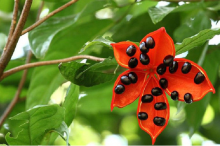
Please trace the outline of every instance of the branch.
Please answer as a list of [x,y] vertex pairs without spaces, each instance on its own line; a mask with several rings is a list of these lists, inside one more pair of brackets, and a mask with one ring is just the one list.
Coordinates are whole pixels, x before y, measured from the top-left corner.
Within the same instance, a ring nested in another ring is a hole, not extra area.
[[75,56],[68,58],[56,60],[46,61],[31,63],[30,63],[16,67],[9,70],[5,72],[4,73],[0,79],[1,80],[10,75],[22,70],[34,67],[48,65],[57,64],[65,62],[67,62],[80,59],[88,59],[96,61],[99,61],[100,62],[105,60],[105,58],[99,58],[94,56],[84,55],[78,55],[80,56]]
[[12,36],[14,32],[16,26],[18,13],[19,7],[19,0],[15,0],[13,12],[13,17],[11,23],[10,29],[9,32],[8,39],[5,49],[4,47],[4,51],[7,47],[9,42],[11,42]]
[[28,32],[32,30],[36,27],[38,26],[51,17],[57,13],[68,7],[74,3],[78,1],[79,0],[71,0],[71,1],[58,8],[52,12],[50,13],[46,16],[35,23],[29,27],[22,31],[22,35],[23,35]]
[[22,13],[19,20],[14,32],[13,36],[12,36],[11,40],[8,44],[7,48],[6,49],[3,53],[0,59],[0,76],[2,76],[4,70],[10,60],[13,53],[17,44],[18,40],[21,35],[21,33],[26,21],[31,7],[32,1],[33,0],[26,0],[25,3],[24,7],[22,11]]
[[[25,83],[28,70],[26,70],[28,69],[24,70],[24,72],[22,76],[22,78],[20,82],[16,93],[13,99],[7,108],[4,112],[0,119],[0,126],[1,128],[3,124],[6,119],[10,113],[13,108],[19,100],[19,97],[23,87],[24,83]],[[26,62],[27,63],[29,63],[31,59],[32,54],[31,51],[30,51],[27,57]]]
[[[28,69],[25,69],[24,71],[21,79],[16,93],[13,99],[9,105],[8,106],[4,113],[0,119],[0,127],[1,127],[8,116],[16,104],[17,102],[25,100],[27,98],[19,98],[20,95],[23,87],[26,80],[27,75],[28,71]],[[32,55],[31,49],[30,51],[29,49],[28,55],[27,55],[25,64],[26,64],[30,63]],[[36,21],[40,20],[39,19],[40,14],[42,10],[44,3],[42,0],[40,7],[39,7]]]

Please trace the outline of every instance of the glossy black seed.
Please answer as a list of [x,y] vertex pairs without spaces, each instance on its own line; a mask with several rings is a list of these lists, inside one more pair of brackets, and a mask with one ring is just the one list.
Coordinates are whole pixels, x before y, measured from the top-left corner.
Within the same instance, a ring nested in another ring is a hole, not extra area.
[[166,71],[166,66],[164,64],[160,64],[157,68],[157,72],[159,75],[163,75]]
[[153,121],[155,125],[160,126],[164,126],[166,121],[165,118],[159,117],[154,117]]
[[167,106],[165,102],[159,102],[155,104],[154,107],[156,110],[163,110],[167,108]]
[[174,57],[170,55],[169,55],[165,57],[163,61],[163,62],[166,66],[170,66],[172,64]]
[[128,63],[128,66],[131,68],[135,68],[138,64],[138,60],[135,58],[131,58]]
[[139,112],[138,114],[138,118],[141,120],[146,120],[148,118],[148,114],[144,112]]
[[151,49],[155,47],[155,42],[153,38],[152,37],[148,37],[146,40],[146,47]]
[[157,96],[158,96],[162,95],[162,91],[161,88],[157,87],[153,88],[151,91],[152,95]]
[[131,45],[127,48],[126,53],[127,55],[131,57],[132,56],[136,53],[136,47],[132,45]]
[[115,88],[115,93],[117,94],[121,94],[125,91],[125,87],[122,85],[117,85]]
[[128,75],[129,80],[130,78],[131,83],[136,83],[138,79],[137,75],[133,72],[130,72]]
[[190,93],[186,93],[184,96],[184,99],[186,103],[192,103],[193,99],[192,101],[192,95]]
[[173,62],[169,67],[169,72],[171,73],[175,73],[177,71],[178,67],[178,62],[177,61],[173,61]]
[[146,47],[146,43],[144,42],[142,42],[139,47],[140,47],[141,52],[144,53],[148,53],[149,52],[149,48]]
[[149,103],[153,101],[153,96],[150,94],[146,94],[144,95],[143,95],[141,100],[142,100],[143,103]]
[[171,94],[171,99],[176,100],[178,100],[179,94],[177,91],[173,91]]
[[199,72],[198,72],[195,77],[194,80],[195,83],[198,84],[202,83],[205,79],[205,77],[203,73]]
[[121,76],[121,78],[120,79],[123,84],[128,85],[131,83],[130,78],[129,80],[128,76]]
[[140,62],[144,65],[148,65],[150,61],[150,60],[149,56],[146,54],[141,54],[140,57]]
[[159,81],[160,86],[164,89],[166,89],[168,86],[168,82],[165,78],[161,78]]
[[186,74],[190,71],[192,66],[191,67],[191,63],[187,62],[185,62],[182,67],[182,73]]

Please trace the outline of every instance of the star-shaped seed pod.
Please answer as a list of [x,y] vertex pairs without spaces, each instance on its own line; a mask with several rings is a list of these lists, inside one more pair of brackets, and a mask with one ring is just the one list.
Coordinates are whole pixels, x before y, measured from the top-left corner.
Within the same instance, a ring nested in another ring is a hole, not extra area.
[[128,70],[120,74],[115,82],[113,89],[113,94],[111,106],[111,111],[116,106],[121,108],[133,102],[139,97],[139,101],[137,111],[137,116],[140,127],[152,136],[152,143],[153,145],[158,135],[163,131],[167,124],[169,119],[169,104],[165,92],[174,100],[184,101],[187,103],[191,103],[200,100],[209,92],[215,93],[215,90],[203,68],[189,60],[181,58],[175,58],[175,47],[172,39],[166,32],[165,28],[163,27],[146,35],[141,41],[139,48],[135,43],[127,41],[111,44],[114,50],[114,55],[119,65],[128,69]]

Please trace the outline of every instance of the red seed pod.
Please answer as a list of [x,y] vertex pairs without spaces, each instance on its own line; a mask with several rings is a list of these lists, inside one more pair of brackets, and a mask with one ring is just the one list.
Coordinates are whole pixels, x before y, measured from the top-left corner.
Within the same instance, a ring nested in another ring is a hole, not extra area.
[[165,92],[174,100],[183,101],[187,103],[191,103],[200,100],[209,92],[215,93],[215,90],[206,73],[198,64],[186,59],[174,59],[175,55],[175,50],[172,38],[167,33],[163,27],[146,35],[141,41],[139,47],[134,43],[128,41],[111,44],[114,50],[114,55],[119,65],[128,69],[128,70],[120,74],[115,83],[113,89],[113,94],[111,106],[111,111],[116,106],[121,108],[133,102],[139,97],[139,102],[137,112],[137,117],[141,128],[152,136],[152,143],[153,145],[158,135],[163,131],[167,124],[169,119],[169,104]]

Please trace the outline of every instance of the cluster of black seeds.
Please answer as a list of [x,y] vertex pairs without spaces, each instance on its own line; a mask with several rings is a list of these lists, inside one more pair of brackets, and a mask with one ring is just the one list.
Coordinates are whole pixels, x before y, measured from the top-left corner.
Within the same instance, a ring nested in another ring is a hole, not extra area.
[[[192,95],[190,93],[186,93],[184,96],[184,101],[187,103],[192,103],[193,102]],[[173,91],[171,94],[171,99],[176,100],[178,100],[179,94],[177,91]]]
[[115,88],[115,93],[118,94],[122,94],[125,90],[125,86],[124,85],[130,85],[131,83],[134,84],[136,83],[138,79],[137,75],[133,72],[129,72],[131,73],[128,73],[128,75],[125,75],[121,76],[120,80],[123,85],[120,84],[118,84]]
[[[153,100],[154,96],[159,96],[163,94],[162,89],[158,87],[156,87],[151,90],[151,94],[146,94],[142,96],[141,100],[143,104],[146,103],[151,103]],[[160,126],[164,126],[166,121],[165,118],[161,117],[156,117],[158,116],[154,117],[153,121],[155,125]],[[154,106],[155,110],[163,110],[167,109],[167,106],[165,102],[158,102],[157,104],[156,102]],[[138,118],[141,120],[147,120],[148,118],[148,114],[145,112],[139,112],[138,114]]]
[[171,74],[176,72],[178,68],[178,62],[174,61],[173,62],[174,57],[170,55],[169,55],[165,57],[162,64],[160,64],[157,68],[157,72],[159,75],[163,75],[166,71],[166,68],[169,67],[169,71]]
[[[173,60],[174,58],[173,56],[169,55],[165,57],[162,64],[160,64],[157,68],[157,72],[159,75],[163,75],[166,71],[167,66],[169,68],[169,72],[172,74],[176,72],[178,68],[178,62]],[[195,76],[194,79],[194,83],[197,84],[201,84],[205,79],[205,77],[203,73],[202,72],[198,72]],[[191,63],[187,62],[186,62],[182,65],[181,72],[184,74],[188,74],[191,70],[192,66]],[[168,86],[168,82],[165,78],[161,78],[159,81],[161,88],[166,89]],[[184,99],[186,103],[192,103],[192,95],[190,93],[186,93],[184,96]],[[179,94],[177,91],[173,91],[171,94],[171,98],[174,100],[178,100]]]
[[[153,49],[155,47],[155,43],[153,38],[152,37],[148,37],[145,42],[142,42],[139,47],[140,47],[141,54],[140,55],[140,59],[139,57],[140,62],[144,65],[148,65],[150,63],[150,59],[148,55],[147,54],[149,51],[149,49]],[[134,56],[136,52],[136,50],[135,46],[131,45],[127,48],[126,53],[129,57],[132,57],[128,62],[128,66],[131,68],[135,68],[138,64],[138,59],[134,57],[131,56]]]

